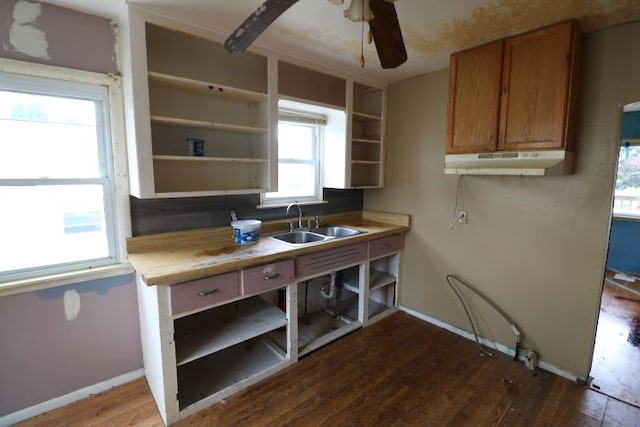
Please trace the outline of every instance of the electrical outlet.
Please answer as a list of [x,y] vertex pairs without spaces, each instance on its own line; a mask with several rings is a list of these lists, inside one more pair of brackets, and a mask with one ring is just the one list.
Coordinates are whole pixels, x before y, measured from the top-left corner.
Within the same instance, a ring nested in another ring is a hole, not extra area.
[[466,224],[468,219],[467,211],[466,210],[462,210],[458,212],[457,222],[461,224]]

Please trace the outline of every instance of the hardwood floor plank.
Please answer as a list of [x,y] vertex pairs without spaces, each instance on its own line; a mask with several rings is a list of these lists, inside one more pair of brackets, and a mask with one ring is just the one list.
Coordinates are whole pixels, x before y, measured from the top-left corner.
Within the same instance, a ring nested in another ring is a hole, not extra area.
[[[500,353],[492,357],[481,356],[475,343],[400,312],[392,315],[310,354],[299,362],[265,380],[181,421],[176,425],[184,427],[233,426],[266,427],[293,426],[311,427],[326,426],[536,426],[639,426],[640,409],[617,401],[544,371],[534,373]],[[162,426],[161,421],[145,381],[138,380],[23,422],[19,426]]]

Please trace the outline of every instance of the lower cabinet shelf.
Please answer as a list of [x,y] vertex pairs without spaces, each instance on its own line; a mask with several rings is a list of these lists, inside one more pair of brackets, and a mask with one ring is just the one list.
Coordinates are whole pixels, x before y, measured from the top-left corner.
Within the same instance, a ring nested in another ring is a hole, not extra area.
[[266,336],[262,336],[245,341],[187,364],[178,367],[177,371],[178,387],[178,399],[180,411],[185,408],[226,388],[242,382],[281,363],[285,363],[286,353],[277,346]]
[[[286,314],[278,308],[269,304],[260,297],[252,297],[190,316],[175,320],[176,346],[176,362],[179,366],[231,346],[287,325]],[[215,327],[202,328],[201,325],[215,325]]]

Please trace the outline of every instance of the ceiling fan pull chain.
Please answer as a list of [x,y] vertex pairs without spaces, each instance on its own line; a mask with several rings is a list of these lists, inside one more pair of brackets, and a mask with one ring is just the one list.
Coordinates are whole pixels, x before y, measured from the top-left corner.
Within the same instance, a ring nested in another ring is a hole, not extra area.
[[360,64],[360,68],[363,69],[365,65],[364,52],[363,54],[364,48],[364,22],[365,24],[364,15],[364,6],[362,9],[361,34],[361,49]]

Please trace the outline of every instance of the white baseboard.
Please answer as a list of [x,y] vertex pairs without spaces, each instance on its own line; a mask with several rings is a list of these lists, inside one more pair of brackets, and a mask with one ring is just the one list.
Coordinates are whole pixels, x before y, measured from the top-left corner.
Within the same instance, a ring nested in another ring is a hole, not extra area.
[[41,414],[58,408],[85,398],[95,394],[101,393],[115,387],[135,380],[144,376],[144,369],[140,369],[130,372],[67,394],[35,405],[7,415],[0,418],[0,427],[6,427],[17,423]]
[[[408,314],[439,327],[461,336],[470,340],[475,341],[473,333],[457,327],[430,316],[426,315],[404,306],[400,306],[400,309]],[[586,381],[575,374],[561,369],[549,363],[538,359],[538,367],[542,369],[575,382]],[[490,349],[494,349],[511,357],[514,357],[515,349],[485,338],[479,336],[479,341]],[[523,360],[523,355],[519,354],[519,360]]]

